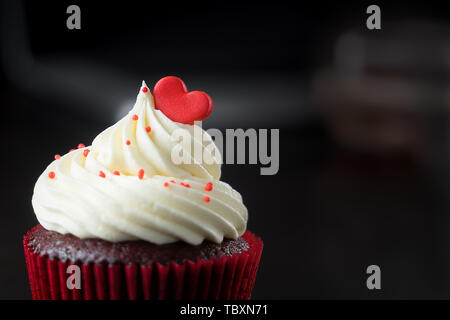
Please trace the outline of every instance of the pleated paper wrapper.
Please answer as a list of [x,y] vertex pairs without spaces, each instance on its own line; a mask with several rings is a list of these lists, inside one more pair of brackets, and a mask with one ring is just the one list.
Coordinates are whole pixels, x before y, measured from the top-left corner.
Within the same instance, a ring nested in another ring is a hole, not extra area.
[[[249,245],[249,249],[238,254],[205,260],[187,261],[180,264],[173,262],[166,265],[155,263],[150,265],[122,264],[85,264],[78,262],[65,262],[43,256],[31,251],[28,245],[28,236],[31,231],[24,237],[23,242],[32,296],[33,300],[134,300],[139,299],[154,300],[220,300],[245,300],[250,299],[263,247],[263,241],[247,230],[243,237]],[[66,282],[73,272],[67,272],[69,265],[78,265],[81,272],[81,289],[70,289]]]

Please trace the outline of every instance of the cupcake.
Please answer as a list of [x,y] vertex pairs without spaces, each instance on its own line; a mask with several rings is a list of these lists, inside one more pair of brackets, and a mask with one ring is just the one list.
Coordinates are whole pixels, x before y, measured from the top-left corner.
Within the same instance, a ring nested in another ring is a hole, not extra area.
[[[98,135],[90,146],[81,145],[62,156],[57,155],[37,180],[32,199],[33,208],[39,223],[25,235],[23,242],[31,289],[33,299],[210,299],[249,299],[254,283],[263,245],[261,239],[246,230],[248,215],[240,194],[220,179],[221,155],[210,136],[193,122],[205,119],[212,111],[212,101],[207,94],[198,91],[188,92],[183,82],[177,77],[165,77],[154,86],[154,98],[144,82],[141,88],[134,107],[124,118]],[[174,161],[174,154],[182,157],[183,161]]]

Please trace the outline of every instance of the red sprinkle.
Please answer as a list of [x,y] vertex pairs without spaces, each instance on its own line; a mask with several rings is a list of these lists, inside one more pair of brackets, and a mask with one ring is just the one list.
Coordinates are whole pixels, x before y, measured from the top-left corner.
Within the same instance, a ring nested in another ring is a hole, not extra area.
[[179,184],[183,186],[185,186],[184,182],[180,182]]
[[169,183],[168,182],[164,182],[164,187],[168,187],[169,185]]
[[57,154],[54,156],[55,160],[58,160],[62,157],[58,154]]
[[85,145],[81,143],[78,145],[78,149],[85,148]]
[[48,176],[50,179],[54,179],[55,178],[55,174],[52,170],[51,172],[49,172]]
[[170,180],[170,182],[175,184],[176,182],[174,180]]
[[126,144],[129,145],[131,144],[131,141],[130,140],[126,140]]
[[132,116],[132,120],[136,120],[134,121],[138,120],[138,116],[136,114]]
[[147,126],[145,130],[146,130],[146,132],[150,133],[151,131],[151,127],[149,126]]
[[107,177],[106,176],[104,172],[100,170],[99,172],[99,176],[103,178]]
[[83,156],[86,157],[87,157],[90,151],[89,149],[85,149],[83,152]]
[[188,188],[192,187],[189,185],[191,184],[185,184],[184,186]]
[[141,168],[138,172],[138,178],[142,180],[144,175],[144,170],[142,169]]
[[210,197],[206,196],[202,199],[206,202],[210,202]]
[[75,149],[70,149],[69,152],[75,151]]
[[148,88],[146,87],[145,87],[141,90],[145,93],[148,92]]
[[205,185],[204,190],[209,191],[211,191],[213,188],[213,184],[210,182],[209,182]]
[[114,176],[115,175],[120,176],[120,172],[118,170],[114,170],[116,171],[113,171]]

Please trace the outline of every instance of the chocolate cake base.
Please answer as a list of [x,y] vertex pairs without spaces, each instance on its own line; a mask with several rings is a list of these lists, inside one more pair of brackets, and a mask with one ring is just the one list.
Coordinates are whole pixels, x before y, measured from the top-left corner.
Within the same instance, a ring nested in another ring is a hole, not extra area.
[[154,263],[165,265],[173,261],[180,264],[187,260],[194,262],[200,259],[208,260],[211,258],[219,258],[224,255],[231,256],[236,253],[240,253],[249,249],[248,243],[241,237],[235,240],[227,239],[218,244],[209,241],[205,241],[199,245],[191,245],[184,242],[177,242],[169,244],[160,245],[154,244],[144,241],[128,241],[115,243],[98,239],[81,239],[69,234],[64,235],[54,231],[49,231],[38,224],[27,236],[28,250],[41,256],[46,256],[51,260],[55,259],[65,262],[80,262],[84,264],[92,263],[97,264],[105,263],[112,264],[116,263],[131,264],[150,265]]

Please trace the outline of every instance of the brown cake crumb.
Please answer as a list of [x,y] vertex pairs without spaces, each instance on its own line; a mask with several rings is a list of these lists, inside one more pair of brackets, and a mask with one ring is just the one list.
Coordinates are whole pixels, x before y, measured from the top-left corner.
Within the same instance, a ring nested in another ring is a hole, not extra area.
[[165,265],[170,262],[174,261],[179,264],[187,260],[195,262],[199,259],[219,258],[224,255],[228,256],[248,250],[249,246],[247,242],[241,237],[235,240],[229,239],[224,239],[220,245],[206,240],[199,245],[194,246],[181,241],[173,243],[161,245],[154,244],[144,241],[128,241],[115,243],[99,239],[81,239],[69,234],[64,235],[54,231],[49,231],[38,225],[25,237],[32,252],[47,256],[51,259],[57,259],[64,262],[69,261],[73,263],[79,261],[82,263],[116,263],[149,265],[153,263],[159,263]]

